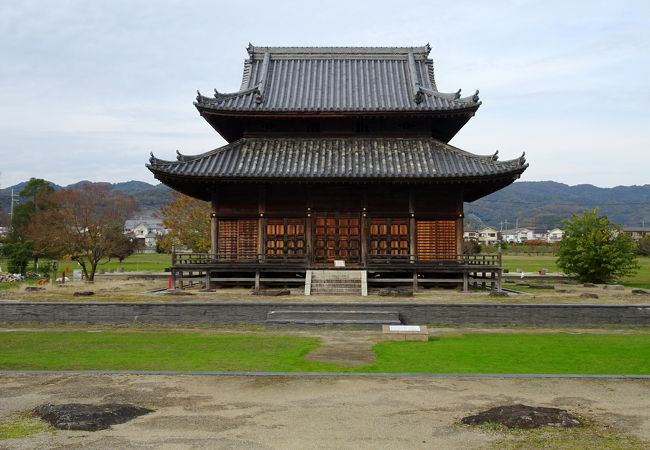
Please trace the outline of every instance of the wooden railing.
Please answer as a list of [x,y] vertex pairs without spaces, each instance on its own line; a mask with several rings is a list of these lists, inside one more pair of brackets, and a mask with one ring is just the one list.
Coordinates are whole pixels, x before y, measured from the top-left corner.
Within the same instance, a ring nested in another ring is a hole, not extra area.
[[179,265],[208,264],[279,264],[307,264],[307,259],[305,255],[277,254],[272,255],[266,254],[229,254],[225,255],[201,253],[172,253],[172,265]]
[[409,255],[403,254],[399,255],[393,254],[388,254],[384,255],[368,255],[366,259],[368,265],[396,265],[425,264],[450,265],[454,264],[461,265],[501,265],[501,254],[427,254]]
[[[366,255],[366,266],[380,266],[384,265],[405,266],[414,264],[423,265],[429,264],[434,265],[459,265],[482,266],[501,266],[501,254],[429,254],[409,255],[405,254],[399,255],[385,254],[387,255]],[[276,254],[272,255],[266,254],[231,254],[227,255],[200,253],[172,253],[172,265],[197,265],[212,264],[216,265],[263,264],[272,264],[308,265],[309,261],[306,255]],[[316,261],[321,263],[327,261]]]

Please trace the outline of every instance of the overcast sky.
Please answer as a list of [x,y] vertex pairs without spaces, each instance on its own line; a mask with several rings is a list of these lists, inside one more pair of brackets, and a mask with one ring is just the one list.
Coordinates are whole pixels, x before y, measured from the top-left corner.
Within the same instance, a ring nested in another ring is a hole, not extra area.
[[637,1],[366,1],[145,1],[5,1],[0,2],[0,187],[6,187],[36,176],[63,185],[83,180],[115,182],[133,180],[157,182],[144,166],[151,152],[164,159],[174,159],[176,149],[192,155],[221,146],[225,142],[199,115],[193,105],[196,90],[228,92],[238,90],[247,45],[350,46],[418,46],[430,42],[439,90],[452,93],[462,87],[465,96],[479,89],[483,105],[451,144],[477,154],[492,154],[498,148],[502,159],[516,158],[524,150],[530,165],[521,180],[554,180],[572,185],[586,183],[604,187],[650,183],[650,1]]

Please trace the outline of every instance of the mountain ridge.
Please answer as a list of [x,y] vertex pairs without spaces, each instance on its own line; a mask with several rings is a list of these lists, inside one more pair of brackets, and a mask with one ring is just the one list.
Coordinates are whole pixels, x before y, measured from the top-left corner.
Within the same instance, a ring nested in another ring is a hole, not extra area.
[[[645,223],[650,224],[650,184],[603,188],[588,184],[572,185],[550,181],[519,181],[493,194],[465,205],[466,222],[476,226],[484,224],[502,228],[518,226],[531,226],[553,228],[561,225],[561,220],[586,208],[599,207],[601,213],[607,215],[613,222],[625,225],[640,226]],[[135,197],[141,215],[152,214],[171,199],[171,189],[164,185],[133,180],[125,182],[112,183],[98,182]],[[10,206],[10,194],[12,187],[17,195],[27,182],[23,182],[0,190],[0,212],[7,213]],[[85,179],[67,186],[62,186],[49,182],[55,189],[74,188],[92,182]]]

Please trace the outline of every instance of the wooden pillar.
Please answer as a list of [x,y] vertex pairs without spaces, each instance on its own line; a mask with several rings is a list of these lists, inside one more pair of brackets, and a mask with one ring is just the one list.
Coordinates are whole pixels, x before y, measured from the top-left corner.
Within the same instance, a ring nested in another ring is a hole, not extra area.
[[207,291],[211,289],[211,273],[209,269],[206,269],[205,278],[205,290]]
[[361,262],[365,268],[366,267],[368,242],[367,233],[367,193],[365,189],[362,193],[362,209],[360,221],[360,252]]
[[415,207],[415,192],[410,188],[409,195],[409,203],[408,207],[409,211],[409,252],[411,256],[411,263],[414,263],[416,259],[416,230]]
[[456,231],[457,245],[457,249],[456,253],[459,255],[463,255],[464,241],[463,235],[464,229],[464,216],[463,199],[463,195],[461,191],[458,195],[457,212]]
[[211,196],[211,208],[212,206],[210,229],[210,244],[211,242],[210,251],[212,257],[216,259],[216,256],[218,252],[218,230],[217,207],[217,198],[216,193],[213,192]]
[[[266,191],[265,187],[259,187],[258,192],[258,212],[259,216],[258,225],[258,247],[257,251],[258,255],[257,261],[261,263],[265,261],[266,245],[266,238],[265,240],[267,219],[266,216]],[[256,273],[256,289],[259,289],[259,275]]]
[[311,266],[313,259],[313,240],[312,236],[313,226],[313,205],[311,188],[309,187],[307,191],[307,203],[305,206],[306,210],[305,219],[305,232],[306,262],[307,266]]
[[418,288],[418,282],[417,275],[417,271],[413,271],[413,292],[414,294],[417,292]]

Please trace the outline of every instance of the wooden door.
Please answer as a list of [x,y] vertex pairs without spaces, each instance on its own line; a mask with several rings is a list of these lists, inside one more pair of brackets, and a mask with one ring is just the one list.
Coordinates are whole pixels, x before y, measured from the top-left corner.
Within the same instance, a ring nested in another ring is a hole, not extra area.
[[305,254],[305,220],[302,218],[268,218],[266,228],[266,255],[279,255],[302,256]]
[[408,219],[404,218],[372,218],[368,220],[368,252],[370,256],[385,255],[409,255],[409,242]]
[[324,264],[331,263],[335,260],[343,260],[348,264],[357,264],[361,262],[361,244],[360,221],[359,214],[349,213],[330,212],[326,213],[315,213],[313,229],[313,262],[319,264]]

